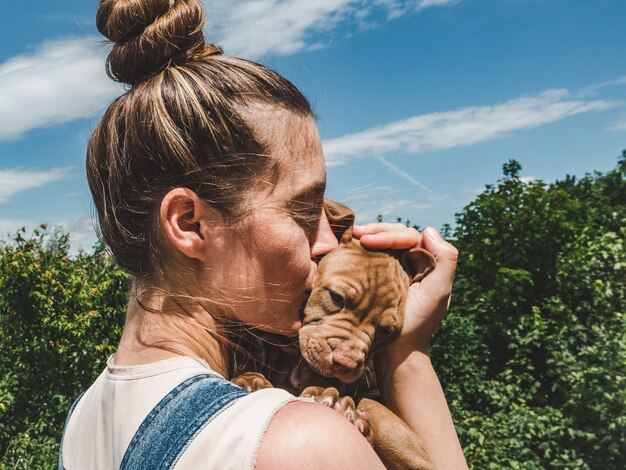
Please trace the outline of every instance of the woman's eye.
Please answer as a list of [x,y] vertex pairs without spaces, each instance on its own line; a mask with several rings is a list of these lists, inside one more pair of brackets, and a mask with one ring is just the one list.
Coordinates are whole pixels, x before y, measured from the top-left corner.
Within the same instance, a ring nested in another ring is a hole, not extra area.
[[320,204],[301,202],[296,202],[290,205],[290,211],[294,220],[306,230],[309,231],[314,231],[318,226],[321,216],[322,209]]
[[344,297],[340,294],[334,291],[329,289],[328,291],[333,302],[339,306],[343,307],[345,303],[345,301]]

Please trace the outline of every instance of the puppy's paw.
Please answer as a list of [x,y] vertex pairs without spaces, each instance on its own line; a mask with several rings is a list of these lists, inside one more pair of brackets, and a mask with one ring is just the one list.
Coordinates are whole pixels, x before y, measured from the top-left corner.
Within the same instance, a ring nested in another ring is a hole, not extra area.
[[333,387],[327,387],[311,386],[304,389],[300,396],[306,398],[313,398],[318,403],[325,405],[338,411],[344,415],[348,419],[353,423],[356,418],[356,407],[352,398],[348,396],[344,396],[342,397],[337,389]]
[[248,372],[238,376],[234,378],[231,382],[249,392],[252,392],[267,388],[273,388],[272,384],[261,374],[256,372]]
[[361,410],[357,410],[354,400],[348,396],[340,396],[339,391],[333,387],[324,388],[324,387],[311,386],[304,389],[300,396],[306,398],[313,398],[316,402],[327,406],[336,410],[346,417],[351,423],[355,425],[361,434],[372,444],[373,438],[367,415],[365,411]]
[[364,410],[356,409],[356,418],[354,423],[357,427],[363,436],[365,437],[369,444],[373,446],[374,442],[374,436],[371,428],[369,423],[369,419],[367,414]]

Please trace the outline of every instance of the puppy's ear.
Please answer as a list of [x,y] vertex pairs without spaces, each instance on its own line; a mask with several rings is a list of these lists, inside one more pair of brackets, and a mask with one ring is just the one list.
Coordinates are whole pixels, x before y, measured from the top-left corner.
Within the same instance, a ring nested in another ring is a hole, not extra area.
[[352,226],[354,223],[355,216],[353,211],[347,207],[339,203],[325,197],[324,202],[324,209],[331,228],[338,241],[345,242],[352,240]]
[[352,239],[352,225],[345,230],[341,236],[340,243],[342,244],[349,243]]
[[402,265],[412,278],[412,283],[419,282],[429,273],[435,268],[436,262],[436,258],[427,250],[420,248],[414,248],[401,255],[400,260]]

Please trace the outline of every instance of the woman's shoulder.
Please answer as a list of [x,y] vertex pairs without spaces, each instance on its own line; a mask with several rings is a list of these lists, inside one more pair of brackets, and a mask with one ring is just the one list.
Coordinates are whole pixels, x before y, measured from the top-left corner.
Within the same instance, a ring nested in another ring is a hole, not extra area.
[[252,469],[258,452],[260,443],[274,416],[285,406],[298,399],[282,389],[269,388],[245,395],[237,399],[217,413],[189,444],[188,448],[182,453],[176,469],[209,468],[232,469]]
[[191,444],[181,457],[176,468],[214,468],[272,470],[278,468],[317,469],[321,468],[338,469],[350,468],[384,469],[383,465],[367,442],[350,422],[339,413],[325,406],[298,398],[281,389],[268,388],[247,395],[237,400],[213,419]]
[[[169,398],[180,395],[171,395],[182,385],[204,375],[213,384],[223,387],[228,381],[194,358],[181,356],[153,363],[133,366],[119,366],[109,360],[107,367],[79,401],[68,423],[63,444],[64,460],[67,468],[117,468],[137,430],[148,415]],[[189,441],[176,466],[177,469],[196,468],[216,468],[231,469],[252,468],[260,440],[274,414],[285,404],[297,398],[281,389],[266,389],[255,393],[247,394],[229,403],[215,413]],[[200,391],[210,391],[205,386]],[[190,398],[185,393],[179,397]]]
[[298,468],[303,470],[332,469],[356,468],[367,469],[384,469],[383,465],[369,444],[352,424],[341,414],[325,406],[305,401],[293,401],[280,408],[271,421],[262,439],[255,465],[256,470],[266,470],[278,468]]

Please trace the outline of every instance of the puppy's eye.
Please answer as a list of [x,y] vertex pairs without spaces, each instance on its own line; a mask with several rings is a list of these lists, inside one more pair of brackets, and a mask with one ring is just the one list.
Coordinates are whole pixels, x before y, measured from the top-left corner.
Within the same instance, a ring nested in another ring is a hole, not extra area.
[[334,291],[329,289],[329,293],[332,300],[339,306],[343,307],[345,302],[344,297],[340,294]]
[[381,341],[386,341],[391,339],[395,337],[396,333],[396,329],[394,327],[388,326],[384,326],[386,327],[379,327],[377,330],[377,339]]

